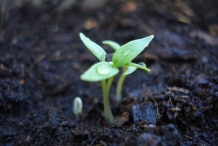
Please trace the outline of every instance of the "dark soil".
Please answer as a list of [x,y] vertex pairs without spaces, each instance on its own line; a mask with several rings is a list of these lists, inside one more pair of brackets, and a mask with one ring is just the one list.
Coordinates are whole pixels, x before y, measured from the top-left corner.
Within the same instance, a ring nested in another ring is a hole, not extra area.
[[[104,145],[113,146],[117,145],[124,146],[142,145],[157,146],[174,146],[178,145],[187,146],[201,146],[218,145],[218,8],[218,0],[197,0],[193,1],[185,0],[156,1],[144,0],[127,1],[121,0],[112,0],[102,7],[94,10],[75,5],[70,9],[59,12],[48,3],[41,7],[35,7],[27,3],[21,7],[16,7],[8,9],[1,7],[0,48],[0,145],[62,145]],[[85,47],[79,38],[78,33],[82,32],[87,36],[105,48],[108,53],[114,51],[107,46],[101,44],[102,40],[113,40],[121,44],[153,34],[155,37],[147,49],[132,62],[145,62],[150,69],[150,73],[139,70],[128,76],[124,85],[122,102],[117,105],[114,101],[117,78],[115,78],[110,94],[113,114],[120,119],[119,126],[109,126],[102,116],[103,109],[101,88],[100,83],[82,82],[79,77],[88,67],[98,61]],[[81,97],[84,103],[83,114],[77,118],[72,111],[72,101],[77,96]]]

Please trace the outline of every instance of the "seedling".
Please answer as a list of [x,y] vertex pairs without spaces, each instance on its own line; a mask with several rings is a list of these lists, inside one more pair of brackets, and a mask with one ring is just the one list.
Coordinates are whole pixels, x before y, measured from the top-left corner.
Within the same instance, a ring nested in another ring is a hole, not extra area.
[[100,62],[93,65],[85,72],[80,76],[81,79],[85,81],[94,82],[101,81],[102,87],[103,96],[104,110],[104,116],[108,123],[112,125],[114,124],[114,119],[111,110],[109,100],[109,91],[113,80],[115,75],[119,72],[119,68],[123,66],[123,73],[120,78],[118,82],[117,88],[117,92],[118,102],[121,98],[121,91],[123,82],[126,76],[126,75],[130,74],[136,70],[138,68],[142,69],[149,72],[150,70],[145,65],[137,64],[131,62],[135,57],[143,51],[145,47],[147,47],[150,42],[153,38],[153,35],[144,38],[131,41],[121,46],[115,42],[111,41],[105,41],[102,43],[110,45],[115,51],[112,56],[112,61],[108,62],[105,61],[106,56],[107,54],[102,47],[101,47],[92,41],[84,35],[85,34],[79,33],[80,37],[83,42],[88,49],[97,57]]
[[82,109],[83,105],[82,101],[80,97],[76,97],[73,101],[73,111],[76,116],[80,116],[82,112]]
[[[122,96],[122,89],[123,83],[127,75],[133,73],[137,68],[138,67],[131,66],[123,66],[122,69],[123,67],[123,72],[119,79],[116,89],[116,99],[118,103],[121,100]],[[107,41],[103,41],[103,44],[106,44],[110,46],[116,51],[121,47],[118,43],[108,40]],[[146,67],[145,63],[141,62],[138,64],[142,66]],[[148,71],[149,73],[150,69],[149,71],[148,67],[146,71]],[[137,66],[139,67],[141,66]]]

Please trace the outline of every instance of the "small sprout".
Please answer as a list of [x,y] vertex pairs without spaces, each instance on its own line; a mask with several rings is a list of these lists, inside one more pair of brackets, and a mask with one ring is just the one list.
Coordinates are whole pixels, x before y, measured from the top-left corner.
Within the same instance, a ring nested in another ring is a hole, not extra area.
[[[94,82],[101,81],[102,87],[104,106],[104,116],[108,123],[112,125],[114,125],[114,119],[111,110],[109,100],[109,91],[113,80],[115,75],[119,72],[118,68],[122,67],[123,68],[123,72],[118,82],[117,88],[116,93],[117,91],[117,101],[120,101],[121,97],[121,92],[122,86],[126,76],[127,75],[132,73],[138,68],[142,69],[149,72],[151,70],[146,67],[147,66],[143,63],[136,64],[131,62],[133,59],[143,51],[145,47],[147,47],[150,42],[153,38],[154,37],[153,35],[144,38],[131,41],[121,46],[117,43],[112,41],[103,41],[103,44],[106,44],[112,47],[115,51],[116,52],[112,54],[108,54],[98,45],[85,36],[84,34],[80,33],[80,37],[83,42],[88,49],[98,58],[100,62],[93,65],[79,77],[85,81]],[[105,61],[110,61],[108,62]]]
[[80,116],[82,112],[83,105],[82,101],[80,97],[76,97],[73,101],[73,112],[76,116]]

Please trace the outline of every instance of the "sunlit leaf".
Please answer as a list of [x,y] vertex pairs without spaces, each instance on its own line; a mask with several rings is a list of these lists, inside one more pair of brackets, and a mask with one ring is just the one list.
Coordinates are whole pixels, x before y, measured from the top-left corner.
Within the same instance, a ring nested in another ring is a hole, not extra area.
[[94,82],[99,81],[110,78],[111,77],[115,75],[120,71],[110,63],[108,62],[100,62],[98,63],[97,63],[93,65],[85,72],[80,76],[81,79],[85,81]]
[[84,44],[97,58],[101,61],[103,55],[106,55],[106,53],[103,48],[99,46],[99,45],[92,41],[88,38],[82,33],[79,34],[81,40],[82,40]]
[[153,38],[154,36],[152,35],[144,38],[131,41],[123,45],[117,50],[116,51],[113,55],[112,60],[114,64],[114,66],[118,67],[118,68],[129,63],[138,55],[148,46],[150,42]]

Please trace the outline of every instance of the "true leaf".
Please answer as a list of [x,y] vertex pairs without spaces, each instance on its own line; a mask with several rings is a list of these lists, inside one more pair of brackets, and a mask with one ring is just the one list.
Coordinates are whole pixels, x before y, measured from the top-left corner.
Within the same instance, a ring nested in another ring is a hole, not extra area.
[[88,70],[83,73],[80,77],[82,80],[91,82],[95,82],[110,78],[111,77],[117,74],[119,71],[116,67],[112,66],[114,65],[108,62],[100,62],[98,63],[97,63],[91,66]]
[[145,49],[153,38],[154,36],[152,35],[144,38],[131,41],[123,45],[117,50],[116,51],[113,55],[112,60],[114,64],[114,66],[118,68],[128,63],[129,63],[138,55]]
[[82,33],[79,34],[81,40],[82,40],[84,44],[97,58],[101,61],[103,55],[106,55],[106,53],[103,48],[99,46],[99,45],[92,41],[88,38]]

